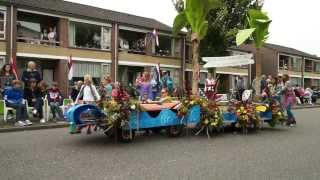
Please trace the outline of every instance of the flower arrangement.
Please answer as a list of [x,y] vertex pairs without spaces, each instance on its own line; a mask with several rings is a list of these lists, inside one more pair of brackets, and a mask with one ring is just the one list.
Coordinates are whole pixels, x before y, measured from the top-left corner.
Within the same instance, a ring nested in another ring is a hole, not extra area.
[[246,103],[241,103],[236,106],[236,114],[238,118],[238,123],[237,121],[236,127],[244,129],[251,128],[259,127],[261,121],[259,116],[255,110],[255,108],[252,104]]
[[277,124],[281,124],[285,122],[286,120],[284,113],[281,108],[281,105],[276,101],[272,101],[271,105],[269,107],[272,112],[272,119],[269,123],[269,124],[271,127],[275,127]]
[[112,127],[110,126],[115,126],[116,123],[118,123],[118,126],[122,127],[123,126],[126,124],[128,124],[131,112],[137,109],[137,105],[136,102],[130,101],[120,101],[110,100],[112,101],[107,101],[103,102],[103,111],[105,112],[106,116],[105,120],[104,118],[104,124],[105,122],[107,126]]
[[188,112],[193,106],[198,105],[200,106],[201,112],[199,127],[201,129],[195,134],[198,134],[204,130],[207,129],[207,135],[209,131],[216,130],[223,126],[223,119],[221,110],[219,108],[214,102],[206,100],[205,98],[195,97],[190,97],[190,98],[182,100],[182,104],[179,110],[178,111],[178,116],[181,117],[186,116]]

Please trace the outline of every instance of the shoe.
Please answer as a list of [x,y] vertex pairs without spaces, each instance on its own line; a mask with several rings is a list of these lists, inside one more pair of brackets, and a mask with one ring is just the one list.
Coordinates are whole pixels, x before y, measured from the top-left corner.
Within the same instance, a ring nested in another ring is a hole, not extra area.
[[37,114],[37,110],[35,108],[32,112],[35,117]]
[[46,123],[45,119],[41,119],[40,122],[41,123]]
[[29,120],[25,120],[25,124],[28,125],[28,126],[34,124]]
[[17,121],[15,124],[15,126],[17,126],[22,127],[27,125],[22,121]]

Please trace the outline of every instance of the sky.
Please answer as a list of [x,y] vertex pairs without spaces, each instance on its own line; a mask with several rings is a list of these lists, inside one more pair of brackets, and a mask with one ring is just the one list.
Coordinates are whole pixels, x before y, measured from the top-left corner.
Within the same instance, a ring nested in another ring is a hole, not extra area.
[[[270,36],[267,42],[286,46],[320,56],[320,22],[318,19],[320,16],[320,0],[265,0],[264,9],[268,14],[272,20],[270,28]],[[67,0],[70,1],[95,6],[116,11],[123,12],[140,16],[152,18],[171,26],[176,15],[175,10],[172,4],[172,0]]]

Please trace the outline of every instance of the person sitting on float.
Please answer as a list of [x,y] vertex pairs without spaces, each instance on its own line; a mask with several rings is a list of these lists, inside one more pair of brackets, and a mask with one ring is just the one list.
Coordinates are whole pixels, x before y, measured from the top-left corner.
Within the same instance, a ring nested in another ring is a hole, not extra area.
[[143,80],[140,85],[139,90],[140,97],[140,101],[144,102],[148,102],[152,100],[152,86],[150,82],[150,74],[148,72],[144,72],[143,76]]
[[114,87],[114,89],[112,91],[112,98],[114,101],[121,102],[129,101],[129,96],[126,91],[125,91],[123,87],[119,82],[115,82]]
[[160,101],[160,103],[171,102],[171,96],[170,98],[169,93],[167,89],[165,88],[164,87],[161,91],[161,95],[159,103]]

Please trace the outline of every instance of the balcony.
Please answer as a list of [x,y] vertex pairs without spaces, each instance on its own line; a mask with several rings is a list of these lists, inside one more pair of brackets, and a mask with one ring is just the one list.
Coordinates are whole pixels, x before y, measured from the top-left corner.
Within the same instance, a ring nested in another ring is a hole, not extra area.
[[58,46],[60,45],[59,38],[57,29],[59,20],[59,18],[54,17],[35,14],[24,12],[18,11],[17,18],[17,38],[18,42],[21,42],[31,44],[36,44],[48,46]]
[[158,35],[157,39],[151,32],[147,33],[143,32],[137,32],[128,30],[120,29],[119,32],[119,51],[135,54],[155,56],[173,58],[180,58],[181,56],[181,40],[179,39],[173,39],[172,37],[163,35]]

